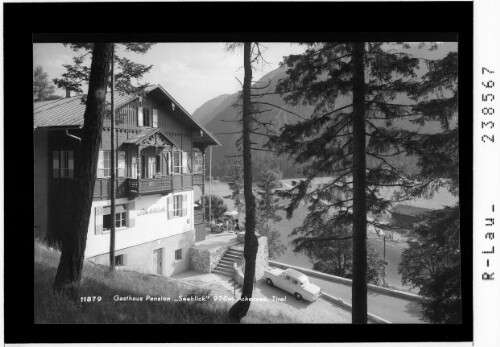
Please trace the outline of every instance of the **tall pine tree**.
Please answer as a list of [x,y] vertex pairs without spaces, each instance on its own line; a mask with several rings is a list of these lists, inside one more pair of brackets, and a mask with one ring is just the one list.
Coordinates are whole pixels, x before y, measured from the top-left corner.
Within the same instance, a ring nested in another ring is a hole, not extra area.
[[84,117],[84,125],[82,131],[82,141],[79,153],[81,157],[77,162],[75,195],[79,198],[75,200],[76,205],[73,210],[74,230],[68,231],[62,241],[61,255],[54,284],[54,289],[76,299],[78,292],[78,285],[81,279],[85,249],[92,203],[93,190],[96,178],[98,153],[101,137],[104,117],[106,110],[106,96],[110,73],[110,64],[112,56],[113,48],[111,43],[94,43],[89,80],[89,90]]
[[[425,216],[414,232],[416,239],[409,242],[409,246],[403,253],[399,271],[402,275],[404,284],[410,284],[420,290],[420,294],[424,297],[423,308],[423,318],[432,323],[461,323],[461,260],[460,237],[460,211],[459,204],[431,212]],[[456,111],[458,91],[458,78],[457,74],[458,56],[456,52],[452,52],[442,59],[428,62],[428,70],[418,88],[415,92],[415,96],[429,98],[429,102],[421,105],[423,110],[435,110],[440,115],[439,120],[445,125],[450,121],[447,113]],[[459,162],[457,137],[458,133],[458,127],[451,127],[447,131],[425,139],[422,150],[428,155],[422,156],[422,175],[431,176],[437,172],[439,176],[449,178],[442,182],[454,195],[458,195],[459,181]],[[444,95],[439,100],[431,97],[435,95]]]
[[234,202],[234,205],[238,213],[238,221],[241,213],[245,207],[244,192],[244,184],[243,163],[240,157],[233,160],[233,180],[228,184],[231,191],[231,198]]
[[251,102],[252,76],[252,60],[252,43],[246,41],[243,45],[244,65],[244,69],[245,73],[244,77],[242,97],[242,142],[244,194],[246,207],[245,212],[245,228],[244,251],[245,267],[241,298],[229,309],[229,316],[234,320],[238,322],[246,315],[249,309],[253,291],[253,285],[255,276],[256,258],[258,247],[258,240],[255,233],[256,221],[256,209],[255,198],[252,191],[252,173],[251,132],[253,128],[253,119],[252,115],[254,111]]
[[[80,160],[77,161],[76,176],[76,195],[80,198],[75,200],[76,206],[72,209],[75,228],[65,233],[62,239],[61,256],[54,284],[54,289],[72,296],[77,295],[78,285],[81,279],[86,242],[91,210],[93,191],[96,178],[98,153],[101,140],[104,117],[110,114],[109,105],[106,104],[106,95],[110,82],[110,64],[113,57],[113,43],[80,43],[68,45],[76,52],[81,52],[74,59],[74,65],[63,65],[67,70],[62,79],[54,79],[54,83],[59,87],[66,88],[81,93],[83,85],[88,83],[88,94],[81,137],[82,141],[79,150]],[[134,63],[127,58],[114,54],[114,58],[118,63],[119,69],[115,76],[115,90],[123,94],[139,94],[147,85],[134,85],[151,67]],[[124,43],[124,50],[144,54],[152,45],[148,43]],[[87,67],[87,57],[91,57],[91,66]]]
[[[456,96],[453,92],[453,82],[435,72],[435,65],[440,63],[416,57],[407,52],[411,45],[402,43],[364,42],[347,43],[334,42],[310,45],[304,54],[288,56],[284,63],[287,67],[287,77],[279,83],[277,89],[291,105],[315,105],[312,115],[299,123],[283,126],[280,135],[271,138],[269,144],[282,153],[291,154],[297,163],[305,167],[305,179],[286,194],[292,200],[287,208],[287,216],[291,215],[301,200],[308,200],[310,211],[302,226],[293,232],[300,236],[295,245],[300,249],[313,248],[319,242],[351,239],[353,247],[352,323],[367,323],[367,259],[366,230],[367,222],[378,226],[377,218],[388,212],[392,202],[405,200],[415,196],[430,195],[443,185],[453,189],[454,183],[447,179],[455,175],[457,136],[454,121],[456,114]],[[405,159],[411,157],[416,160],[419,168],[418,172],[409,172],[404,165]],[[329,183],[317,184],[312,180],[321,176],[331,176]],[[454,52],[447,55],[447,63],[453,62]],[[425,125],[433,124],[434,131],[426,131]],[[438,91],[430,92],[436,84],[442,86]],[[372,221],[367,221],[367,212],[376,218]],[[314,228],[319,223],[325,224],[327,228]],[[429,71],[423,77],[419,69]],[[456,76],[456,69],[451,68],[452,76]],[[352,231],[345,235],[345,227]]]

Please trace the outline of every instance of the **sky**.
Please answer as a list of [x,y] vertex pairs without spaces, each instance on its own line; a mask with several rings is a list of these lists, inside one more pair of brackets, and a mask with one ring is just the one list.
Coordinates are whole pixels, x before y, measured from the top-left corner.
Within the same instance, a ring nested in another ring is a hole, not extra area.
[[[243,59],[242,48],[230,53],[226,52],[224,43],[157,43],[144,55],[121,51],[118,45],[118,54],[123,55],[136,62],[153,66],[150,72],[146,74],[141,82],[147,82],[151,84],[160,84],[191,114],[204,103],[222,94],[232,94],[241,90],[241,86],[237,79],[243,82]],[[33,44],[33,60],[34,66],[41,65],[51,80],[62,75],[65,71],[62,64],[72,64],[72,57],[77,54],[70,48],[58,43]],[[302,53],[306,48],[302,45],[287,43],[263,43],[263,55],[267,63],[258,65],[253,73],[254,81],[278,67],[284,56]],[[436,59],[441,58],[451,50],[457,51],[457,43],[440,43],[437,50],[418,49],[418,43],[410,43],[411,47],[407,52],[415,56]],[[55,94],[65,95],[65,91],[58,89]]]
[[[241,88],[240,84],[236,78],[243,82],[243,59],[242,48],[231,53],[225,52],[225,43],[157,43],[145,54],[125,53],[126,56],[135,62],[153,66],[150,72],[146,74],[141,82],[147,82],[151,84],[161,84],[188,112],[192,113],[205,102],[222,94],[232,94],[238,92]],[[72,57],[76,55],[70,48],[58,43],[33,44],[33,60],[34,66],[41,65],[51,80],[60,77],[65,71],[62,64],[72,64]],[[304,52],[306,47],[295,44],[285,43],[263,43],[264,48],[263,54],[268,64],[258,65],[254,72],[254,80],[258,80],[262,76],[278,67],[284,56]],[[56,94],[65,96],[65,90],[56,89]]]

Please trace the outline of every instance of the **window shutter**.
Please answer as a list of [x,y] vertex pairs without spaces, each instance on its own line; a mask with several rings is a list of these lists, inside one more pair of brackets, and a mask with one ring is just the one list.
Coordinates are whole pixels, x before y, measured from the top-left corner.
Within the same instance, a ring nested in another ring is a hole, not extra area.
[[[135,211],[135,201],[131,201],[133,202],[129,202],[127,208],[127,226],[130,227],[135,227],[135,213],[130,213],[133,211]],[[133,215],[134,217],[131,216]]]
[[171,152],[167,152],[167,174],[172,174],[172,168],[171,164],[172,164],[171,158],[172,156]]
[[138,107],[137,112],[138,122],[138,126],[143,126],[143,107]]
[[173,199],[172,197],[168,197],[167,200],[167,207],[168,219],[172,219],[174,217],[173,204]]
[[99,151],[98,159],[98,163],[97,168],[98,168],[97,175],[98,178],[103,178],[104,176],[104,151]]
[[187,194],[182,194],[182,216],[186,216],[187,214]]
[[74,178],[74,152],[72,151],[68,151],[68,177],[70,178]]
[[188,171],[188,167],[187,163],[188,159],[188,153],[186,152],[182,152],[182,173],[184,174],[189,173]]
[[95,208],[95,234],[102,234],[103,232],[103,207],[101,206]]
[[187,160],[187,166],[190,173],[194,172],[193,171],[193,152],[188,152],[187,155],[188,153]]
[[157,109],[153,109],[153,126],[154,128],[158,128],[158,111]]
[[53,177],[55,178],[59,178],[59,151],[53,151]]

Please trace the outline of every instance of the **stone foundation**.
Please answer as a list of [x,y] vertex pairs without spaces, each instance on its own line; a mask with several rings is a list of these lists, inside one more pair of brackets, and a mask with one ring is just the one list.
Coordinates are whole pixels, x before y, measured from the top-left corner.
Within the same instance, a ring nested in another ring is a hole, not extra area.
[[[264,271],[269,267],[269,261],[268,250],[267,237],[261,235],[258,239],[258,248],[256,257],[255,278],[256,281],[262,279],[264,275]],[[244,259],[241,265],[237,267],[237,271],[234,272],[235,274],[234,280],[242,286],[243,281],[244,269],[245,264]]]
[[259,244],[257,253],[256,258],[256,265],[255,274],[256,280],[260,280],[264,275],[264,270],[269,267],[269,263],[268,246],[267,237],[263,236],[262,236],[258,238],[258,242]]
[[225,253],[234,243],[224,243],[220,245],[214,245],[210,247],[202,245],[197,245],[193,246],[189,249],[190,267],[192,269],[204,273],[211,273]]

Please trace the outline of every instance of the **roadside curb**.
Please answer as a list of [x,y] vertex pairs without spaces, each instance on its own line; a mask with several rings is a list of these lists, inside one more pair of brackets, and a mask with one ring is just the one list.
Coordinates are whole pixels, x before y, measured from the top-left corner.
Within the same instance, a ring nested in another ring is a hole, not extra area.
[[[346,302],[340,298],[338,298],[329,294],[322,292],[320,297],[322,297],[326,300],[331,302],[348,310],[352,311],[352,305]],[[386,324],[392,324],[391,322],[373,314],[368,312],[367,314],[368,318],[375,322],[375,323]]]
[[[333,282],[345,284],[351,286],[353,280],[337,276],[331,275],[316,271],[296,266],[269,260],[269,265],[271,265],[280,268],[291,268],[301,272],[308,275]],[[410,293],[378,286],[372,284],[368,284],[368,289],[377,292],[385,294],[391,296],[419,302],[423,301],[423,297],[417,294]]]

